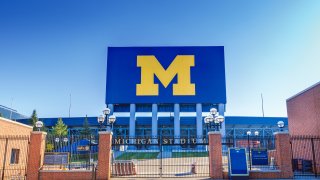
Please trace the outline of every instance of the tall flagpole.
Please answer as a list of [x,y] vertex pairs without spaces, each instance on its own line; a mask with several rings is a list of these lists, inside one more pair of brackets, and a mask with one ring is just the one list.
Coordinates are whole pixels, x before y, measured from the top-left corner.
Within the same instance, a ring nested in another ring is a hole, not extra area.
[[263,96],[261,92],[261,96],[262,108],[262,114],[264,118],[264,105]]
[[69,98],[70,96],[69,101],[69,117],[70,119],[71,106],[71,92],[70,94]]

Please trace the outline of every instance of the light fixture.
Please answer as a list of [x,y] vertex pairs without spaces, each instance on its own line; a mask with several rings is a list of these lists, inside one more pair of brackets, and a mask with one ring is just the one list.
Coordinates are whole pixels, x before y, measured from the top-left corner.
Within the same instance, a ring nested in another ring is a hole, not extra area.
[[98,122],[99,124],[103,123],[105,119],[103,115],[100,115],[98,118]]
[[211,116],[212,115],[216,115],[217,113],[217,109],[215,108],[211,108],[210,111]]
[[255,131],[254,134],[256,136],[260,135],[259,134],[259,131]]
[[64,137],[66,138],[63,138],[63,142],[66,142],[64,143],[68,142],[68,138]]
[[98,122],[100,126],[100,130],[101,130],[103,122],[105,121],[104,115],[100,115],[97,119]]
[[250,136],[251,135],[251,131],[247,131],[247,135]]
[[284,122],[282,121],[278,121],[277,124],[280,129],[280,131],[283,131],[284,126]]
[[109,122],[109,123],[113,124],[116,120],[116,116],[112,115],[111,115],[108,120]]
[[104,116],[105,115],[109,115],[110,113],[110,109],[109,108],[105,108],[103,111]]
[[41,121],[37,121],[35,125],[38,129],[39,132],[40,130],[43,126],[43,122]]
[[221,123],[224,122],[224,117],[220,115],[215,118],[219,121],[217,122]]

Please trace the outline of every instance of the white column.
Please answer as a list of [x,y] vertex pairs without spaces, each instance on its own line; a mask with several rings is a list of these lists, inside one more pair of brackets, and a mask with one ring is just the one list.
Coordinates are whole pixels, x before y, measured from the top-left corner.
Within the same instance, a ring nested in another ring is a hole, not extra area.
[[135,104],[130,104],[130,114],[129,129],[129,136],[133,136],[131,137],[135,136],[135,119],[136,121],[135,114],[136,108]]
[[[224,104],[220,104],[219,103],[218,108],[219,115],[224,116],[225,109],[225,105]],[[225,120],[221,125],[221,129],[220,130],[222,137],[225,137],[226,132],[225,127]]]
[[114,111],[114,107],[113,104],[108,104],[108,108],[110,109],[110,115],[112,115]]
[[158,114],[158,109],[157,104],[152,104],[152,135],[153,137],[157,137],[158,133],[158,117],[157,112]]
[[[175,137],[180,137],[180,105],[178,104],[174,104],[174,135]],[[175,143],[179,143],[180,139],[178,138],[175,141]]]
[[197,103],[196,106],[196,129],[198,140],[196,141],[200,142],[201,138],[203,135],[203,127],[202,112],[202,105],[201,103]]
[[[113,106],[113,104],[108,104],[107,106],[110,110],[110,112],[108,116],[107,116],[109,119],[110,115],[112,115],[114,111]],[[107,131],[110,131],[111,130],[111,126],[109,126],[108,128],[107,126]],[[108,119],[106,119],[105,120],[108,124]]]

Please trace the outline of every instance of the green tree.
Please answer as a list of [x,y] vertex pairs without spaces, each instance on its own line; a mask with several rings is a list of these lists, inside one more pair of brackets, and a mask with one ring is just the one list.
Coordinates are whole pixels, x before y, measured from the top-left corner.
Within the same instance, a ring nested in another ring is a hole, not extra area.
[[62,120],[62,118],[59,118],[56,124],[52,129],[54,135],[59,136],[66,136],[68,132],[67,127],[68,129],[67,125],[64,124]]
[[81,132],[82,135],[86,135],[86,136],[91,134],[90,126],[89,125],[87,115],[86,116],[84,120],[83,127],[83,128]]
[[33,111],[29,122],[31,126],[32,124],[33,128],[33,131],[36,131],[37,129],[35,125],[36,125],[36,122],[40,119],[38,119],[36,110],[34,109]]

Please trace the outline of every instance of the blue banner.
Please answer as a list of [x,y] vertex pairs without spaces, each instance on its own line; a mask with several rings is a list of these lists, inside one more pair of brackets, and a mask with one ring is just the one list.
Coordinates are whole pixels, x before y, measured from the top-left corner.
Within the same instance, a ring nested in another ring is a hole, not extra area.
[[268,165],[268,154],[267,149],[254,148],[252,149],[251,150],[251,159],[252,165]]
[[229,148],[229,175],[232,176],[248,176],[249,174],[247,163],[246,152],[245,148]]
[[221,103],[226,104],[226,98],[225,68],[224,59],[224,46],[205,46],[203,47],[108,47],[107,63],[106,104],[127,103]]

